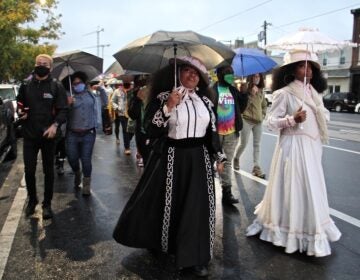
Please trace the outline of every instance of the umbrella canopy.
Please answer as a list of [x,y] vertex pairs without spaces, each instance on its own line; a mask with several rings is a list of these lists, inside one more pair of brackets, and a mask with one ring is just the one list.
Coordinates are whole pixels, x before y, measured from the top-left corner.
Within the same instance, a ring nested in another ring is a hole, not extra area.
[[266,45],[265,49],[274,50],[305,50],[316,53],[326,51],[340,49],[347,46],[356,47],[355,43],[344,41],[339,41],[331,38],[325,34],[321,33],[319,30],[310,28],[301,28],[295,33],[283,37],[271,44]]
[[53,57],[54,62],[53,65],[52,76],[61,80],[77,71],[81,71],[85,72],[90,80],[102,73],[103,63],[103,59],[99,57],[83,51],[76,50],[76,51],[67,52],[59,54],[55,54]]
[[136,71],[128,70],[124,70],[123,68],[118,61],[115,61],[108,67],[104,73],[105,76],[117,77],[118,79],[120,76],[127,75],[140,75],[145,74],[147,73]]
[[257,49],[251,48],[239,48],[234,50],[236,54],[233,59],[232,63],[232,67],[234,71],[235,76],[244,77],[258,73],[263,73],[268,71],[275,67],[277,64],[275,61],[266,55],[261,51]]
[[164,31],[158,31],[152,34],[136,40],[129,44],[113,55],[124,69],[138,71],[148,73],[152,73],[168,64],[169,59],[174,58],[174,54],[181,56],[195,56],[203,62],[207,69],[211,69],[215,67],[225,60],[231,60],[234,55],[232,49],[210,37],[207,37],[192,31],[182,31],[178,32]]

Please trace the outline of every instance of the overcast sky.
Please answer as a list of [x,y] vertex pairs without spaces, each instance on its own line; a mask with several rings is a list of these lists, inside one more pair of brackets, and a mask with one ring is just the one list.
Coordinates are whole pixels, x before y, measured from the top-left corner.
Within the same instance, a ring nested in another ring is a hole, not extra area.
[[268,26],[267,42],[270,43],[287,34],[295,32],[301,27],[308,27],[317,28],[322,32],[337,40],[352,40],[353,16],[349,10],[360,8],[360,0],[328,0],[324,1],[308,0],[297,1],[287,0],[193,0],[100,0],[60,0],[57,12],[62,14],[62,31],[66,33],[61,39],[55,42],[58,46],[57,53],[79,49],[97,55],[97,30],[105,29],[99,33],[100,45],[111,45],[98,50],[100,56],[104,55],[104,71],[114,61],[113,54],[135,39],[145,36],[159,30],[176,31],[192,30],[219,40],[234,42],[235,39],[242,39],[247,42],[256,40],[265,20],[273,25]]

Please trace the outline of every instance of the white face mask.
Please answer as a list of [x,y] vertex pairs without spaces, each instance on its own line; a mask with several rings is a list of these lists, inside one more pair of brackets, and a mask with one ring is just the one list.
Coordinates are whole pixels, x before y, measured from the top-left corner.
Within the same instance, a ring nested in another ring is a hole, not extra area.
[[257,85],[260,83],[260,78],[254,78],[253,81],[254,84]]

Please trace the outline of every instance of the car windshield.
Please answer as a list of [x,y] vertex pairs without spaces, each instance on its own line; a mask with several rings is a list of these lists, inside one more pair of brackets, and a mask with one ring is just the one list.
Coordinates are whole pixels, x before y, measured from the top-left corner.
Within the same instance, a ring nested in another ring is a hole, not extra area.
[[4,100],[7,99],[14,100],[16,99],[15,92],[13,88],[0,88],[0,98]]

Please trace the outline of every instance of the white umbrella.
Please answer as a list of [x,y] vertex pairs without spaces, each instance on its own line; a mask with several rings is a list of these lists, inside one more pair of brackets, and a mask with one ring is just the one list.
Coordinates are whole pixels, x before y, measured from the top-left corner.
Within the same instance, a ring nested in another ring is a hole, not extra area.
[[271,50],[306,50],[315,53],[334,50],[339,50],[347,46],[356,47],[358,44],[346,41],[339,41],[332,38],[321,32],[317,29],[307,28],[301,28],[296,32],[292,34],[283,37],[272,43],[265,46],[266,49]]

